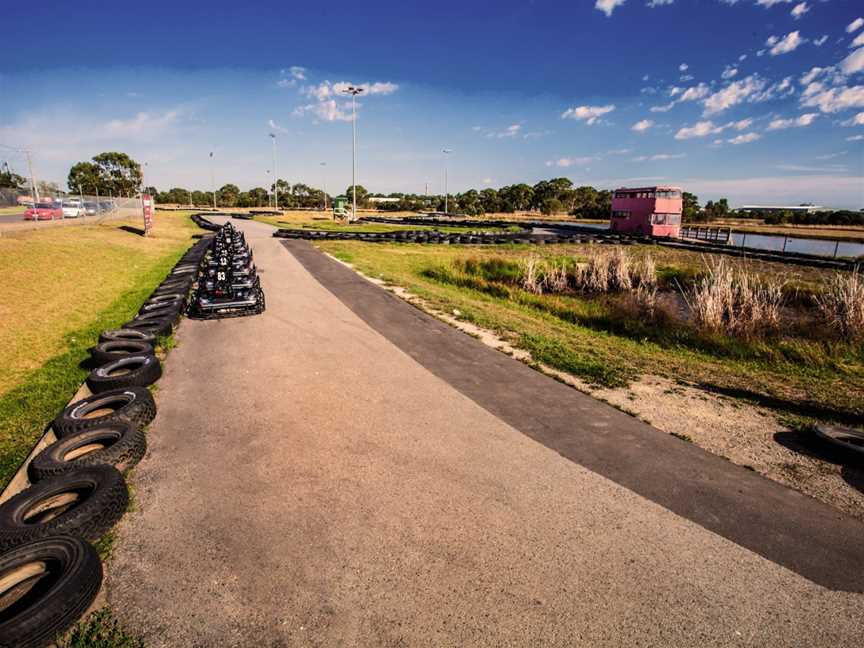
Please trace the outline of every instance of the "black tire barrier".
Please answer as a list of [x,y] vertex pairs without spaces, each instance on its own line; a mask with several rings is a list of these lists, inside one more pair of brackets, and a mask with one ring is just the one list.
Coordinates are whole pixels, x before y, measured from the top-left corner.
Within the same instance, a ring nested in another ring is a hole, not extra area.
[[121,471],[125,471],[138,463],[146,453],[146,437],[144,431],[126,421],[118,421],[111,424],[83,431],[60,439],[46,448],[35,457],[28,466],[29,479],[34,483],[83,468],[95,465],[110,465]]
[[173,322],[169,319],[164,318],[160,319],[152,319],[144,320],[134,319],[124,324],[122,328],[143,331],[158,337],[163,337],[171,334],[173,330]]
[[819,439],[828,444],[834,449],[844,452],[850,461],[860,462],[864,462],[864,431],[849,427],[820,424],[815,427],[815,434]]
[[122,328],[103,331],[100,335],[99,342],[124,341],[135,341],[148,344],[155,348],[156,340],[156,336],[145,331]]
[[182,293],[178,292],[154,292],[145,302],[145,305],[160,304],[169,304],[176,301],[176,302],[185,303],[187,296],[185,292]]
[[95,600],[101,586],[103,577],[102,565],[96,552],[86,541],[72,536],[60,535],[23,544],[0,556],[0,581],[7,584],[5,591],[0,591],[0,598],[20,587],[29,586],[29,590],[10,606],[6,607],[0,620],[0,648],[43,648],[75,624]]
[[157,358],[152,355],[133,355],[109,362],[92,370],[85,380],[92,393],[97,394],[112,390],[130,387],[146,387],[158,381],[162,375],[161,364]]
[[170,323],[172,327],[176,325],[181,315],[181,309],[177,307],[167,307],[136,314],[134,321],[166,321]]
[[56,436],[60,438],[76,434],[84,430],[92,429],[122,421],[130,422],[141,430],[155,418],[157,409],[152,396],[146,388],[138,387],[130,387],[105,392],[82,399],[67,406],[54,419],[52,426]]
[[221,227],[210,221],[201,214],[196,214],[191,217],[192,221],[199,227],[206,230],[213,231],[217,231]]
[[[162,299],[163,295],[148,299],[139,310],[141,314],[160,311],[160,310],[175,309],[182,311],[186,300],[185,296],[173,297]],[[169,293],[171,296],[173,293]]]
[[128,503],[128,490],[122,474],[113,466],[103,465],[94,465],[46,479],[30,486],[0,505],[0,551],[8,550],[25,543],[56,535],[72,535],[91,541],[97,540],[121,518]]
[[91,349],[91,356],[94,362],[99,365],[132,355],[153,354],[155,349],[152,345],[142,341],[132,340],[114,340],[116,341],[101,342]]

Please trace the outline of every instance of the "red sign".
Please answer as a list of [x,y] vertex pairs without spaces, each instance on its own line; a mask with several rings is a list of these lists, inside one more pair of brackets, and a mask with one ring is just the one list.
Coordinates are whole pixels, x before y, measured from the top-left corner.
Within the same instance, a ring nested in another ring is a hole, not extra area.
[[142,200],[145,236],[152,228],[153,224],[153,204],[152,197],[147,194],[142,194]]

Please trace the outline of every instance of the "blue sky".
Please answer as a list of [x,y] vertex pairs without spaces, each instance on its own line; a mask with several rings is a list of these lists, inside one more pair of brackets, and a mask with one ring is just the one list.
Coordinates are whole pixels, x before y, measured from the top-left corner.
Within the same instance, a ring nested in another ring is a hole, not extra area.
[[[270,132],[277,133],[279,177],[340,191],[350,182],[351,106],[339,91],[343,83],[364,84],[369,92],[358,101],[359,182],[374,191],[442,192],[444,147],[454,150],[447,160],[451,192],[559,176],[600,187],[660,183],[680,184],[706,200],[727,196],[732,203],[809,201],[841,207],[864,208],[864,21],[861,3],[841,0],[628,0],[510,1],[319,3],[249,2],[167,3],[156,1],[141,5],[78,1],[62,8],[35,1],[4,9],[4,36],[0,62],[0,144],[31,148],[38,177],[63,181],[71,164],[105,150],[124,150],[146,165],[148,185],[209,188],[208,152],[214,151],[216,185],[231,181],[244,188],[266,185],[272,165]],[[0,154],[22,172],[21,156]]]

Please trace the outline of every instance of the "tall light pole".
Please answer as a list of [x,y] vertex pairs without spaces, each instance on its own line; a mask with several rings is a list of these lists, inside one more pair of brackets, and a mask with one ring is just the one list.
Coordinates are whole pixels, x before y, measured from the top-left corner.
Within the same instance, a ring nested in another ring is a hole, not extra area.
[[444,148],[442,151],[444,155],[444,177],[445,199],[445,215],[448,214],[448,177],[447,160],[448,156],[452,153],[452,149]]
[[275,207],[277,211],[279,210],[278,199],[278,171],[277,162],[276,139],[276,135],[273,133],[268,134],[272,140],[273,163],[274,177],[274,187]]
[[323,209],[326,214],[327,208],[327,189],[326,162],[322,162],[319,163],[322,168],[323,174]]
[[356,96],[362,93],[364,89],[352,86],[350,86],[342,92],[352,95],[352,213],[351,220],[357,220],[356,210],[357,212],[356,197]]
[[211,189],[213,201],[213,207],[216,211],[216,200],[215,185],[214,166],[213,168],[214,163],[213,158],[215,154],[211,151],[209,155],[210,161]]
[[[266,192],[267,192],[268,204],[268,208],[271,208],[272,206],[271,196],[271,192],[269,187],[267,187]],[[270,185],[270,175],[271,171],[268,169],[267,171],[266,169],[267,179],[267,185]]]

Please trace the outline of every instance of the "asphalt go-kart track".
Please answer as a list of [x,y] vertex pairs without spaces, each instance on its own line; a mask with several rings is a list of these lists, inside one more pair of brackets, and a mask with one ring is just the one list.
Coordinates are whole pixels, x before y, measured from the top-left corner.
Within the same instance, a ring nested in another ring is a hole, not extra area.
[[159,413],[147,431],[148,451],[130,479],[136,505],[120,521],[105,590],[115,615],[150,646],[425,645],[677,645],[860,645],[864,557],[861,524],[836,510],[672,437],[538,373],[403,302],[303,241],[281,241],[264,223],[235,221],[252,251],[268,307],[253,317],[181,321],[156,397]]

